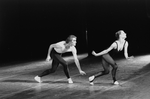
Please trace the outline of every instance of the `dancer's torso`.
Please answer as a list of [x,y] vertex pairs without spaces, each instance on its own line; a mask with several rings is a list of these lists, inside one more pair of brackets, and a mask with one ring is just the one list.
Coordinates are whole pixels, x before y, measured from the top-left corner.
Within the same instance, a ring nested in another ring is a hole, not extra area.
[[71,48],[75,46],[72,46],[68,48],[66,48],[65,43],[65,41],[60,41],[62,42],[58,42],[57,45],[59,46],[54,48],[57,53],[63,53],[73,51],[70,49],[73,49]]
[[125,41],[121,44],[117,41],[113,42],[116,43],[117,47],[116,45],[116,49],[115,47],[110,53],[112,57],[121,57],[124,51],[123,50],[126,43],[126,41]]

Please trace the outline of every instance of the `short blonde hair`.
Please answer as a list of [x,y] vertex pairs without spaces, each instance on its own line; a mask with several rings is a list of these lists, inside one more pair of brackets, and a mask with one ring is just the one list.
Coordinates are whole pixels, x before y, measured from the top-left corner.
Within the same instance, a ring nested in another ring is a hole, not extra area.
[[78,38],[74,35],[69,35],[71,36],[68,36],[67,40],[66,38],[66,43],[70,43],[68,42],[72,41],[73,38]]
[[116,38],[119,39],[120,34],[125,31],[121,30],[119,30],[119,31],[115,33]]

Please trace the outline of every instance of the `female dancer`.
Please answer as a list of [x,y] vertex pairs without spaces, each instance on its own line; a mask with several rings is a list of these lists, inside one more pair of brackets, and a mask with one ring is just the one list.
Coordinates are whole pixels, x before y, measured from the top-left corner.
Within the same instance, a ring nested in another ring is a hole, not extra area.
[[85,72],[81,70],[80,64],[78,59],[77,56],[77,51],[75,47],[76,43],[76,41],[77,37],[73,35],[71,35],[65,40],[67,41],[63,41],[53,44],[51,44],[49,48],[47,58],[46,60],[49,61],[51,58],[52,60],[52,67],[50,69],[46,70],[39,75],[34,78],[36,81],[40,83],[41,81],[42,83],[41,78],[42,77],[55,72],[59,64],[61,64],[63,67],[64,72],[66,76],[68,79],[68,83],[73,83],[72,79],[70,77],[68,67],[68,63],[60,56],[64,53],[68,52],[72,52],[74,59],[76,65],[81,75],[82,73],[82,75],[86,74]]
[[95,56],[102,56],[102,64],[104,71],[101,72],[90,77],[89,78],[90,84],[93,85],[94,83],[93,84],[94,79],[100,76],[106,75],[109,74],[110,70],[109,69],[109,65],[113,66],[112,67],[112,72],[111,70],[112,75],[113,83],[117,85],[120,83],[116,80],[116,72],[118,67],[116,63],[113,59],[109,54],[110,51],[113,50],[115,51],[113,52],[118,52],[123,50],[124,48],[124,55],[126,59],[132,58],[133,57],[128,57],[128,42],[124,39],[126,39],[126,33],[122,30],[120,30],[117,32],[116,33],[117,40],[111,44],[111,46],[109,48],[98,53],[97,53],[94,51],[91,53]]

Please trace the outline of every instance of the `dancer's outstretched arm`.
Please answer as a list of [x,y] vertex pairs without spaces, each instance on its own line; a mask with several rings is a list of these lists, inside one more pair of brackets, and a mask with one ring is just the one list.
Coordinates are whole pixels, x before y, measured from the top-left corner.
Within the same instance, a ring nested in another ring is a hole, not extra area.
[[81,75],[85,75],[86,73],[83,71],[82,71],[79,61],[77,57],[77,51],[75,47],[72,47],[72,52],[74,59],[76,65]]
[[95,56],[99,56],[103,55],[107,53],[113,49],[116,48],[117,44],[116,46],[116,43],[112,43],[110,47],[98,53],[97,53],[94,51],[92,51],[92,54]]

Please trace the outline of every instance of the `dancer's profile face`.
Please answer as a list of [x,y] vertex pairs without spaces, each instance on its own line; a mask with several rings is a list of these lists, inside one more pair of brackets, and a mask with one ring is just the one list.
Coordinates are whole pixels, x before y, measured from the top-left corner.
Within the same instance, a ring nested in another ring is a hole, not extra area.
[[76,38],[72,38],[72,41],[70,42],[71,46],[76,46],[77,40],[76,42],[77,39]]
[[127,37],[125,32],[123,30],[120,35],[120,39],[121,38],[125,39]]

